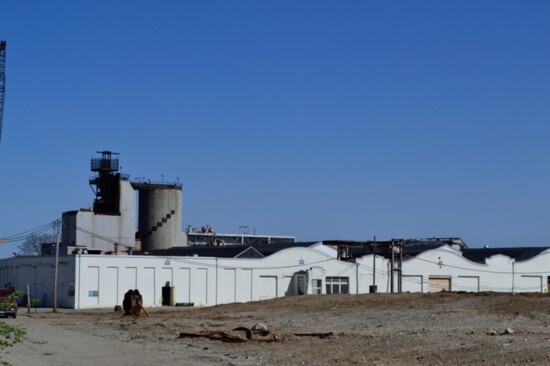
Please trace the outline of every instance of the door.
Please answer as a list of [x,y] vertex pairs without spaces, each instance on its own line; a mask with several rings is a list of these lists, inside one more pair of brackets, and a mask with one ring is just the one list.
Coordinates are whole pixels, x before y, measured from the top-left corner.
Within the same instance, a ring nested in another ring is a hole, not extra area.
[[86,271],[86,276],[84,276],[84,288],[86,292],[87,296],[85,301],[86,305],[91,306],[95,306],[99,305],[99,276],[100,272],[98,266],[89,266]]
[[521,288],[521,292],[543,292],[543,280],[542,276],[521,275],[521,279],[520,288]]
[[423,277],[420,275],[404,275],[402,276],[403,284],[403,291],[408,292],[423,292]]
[[158,303],[157,301],[155,281],[155,269],[157,268],[151,267],[145,267],[143,270],[143,275],[139,282],[139,286],[138,290],[139,290],[143,298],[143,303],[146,305],[155,305]]
[[176,293],[176,302],[190,302],[190,293],[191,283],[190,272],[190,268],[180,268],[179,267],[175,285],[178,289]]
[[458,291],[479,292],[479,276],[458,276],[457,282],[454,285],[454,291]]
[[204,306],[208,304],[208,268],[198,268],[196,271],[196,280],[194,284],[194,293],[192,301],[195,306]]
[[307,275],[305,274],[296,274],[295,277],[295,289],[294,293],[297,295],[305,295],[307,292]]
[[434,292],[451,291],[451,279],[449,278],[429,277],[429,288],[428,292]]
[[232,303],[236,302],[236,269],[232,268],[225,268],[222,272],[222,278],[220,279],[221,285],[218,291],[219,295],[218,296],[218,303],[223,304]]
[[100,282],[99,305],[104,306],[109,306],[113,304],[122,304],[122,298],[119,303],[118,292],[118,267],[106,267],[103,272],[104,276],[103,275]]
[[252,269],[243,269],[240,273],[239,285],[236,290],[237,290],[237,301],[244,302],[252,301]]
[[259,276],[259,300],[263,300],[267,299],[276,298],[277,296],[277,276]]

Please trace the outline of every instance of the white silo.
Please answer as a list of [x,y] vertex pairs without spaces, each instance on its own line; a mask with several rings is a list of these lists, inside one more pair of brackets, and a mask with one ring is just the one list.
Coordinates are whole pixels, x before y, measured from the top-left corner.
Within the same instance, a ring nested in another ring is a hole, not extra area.
[[181,216],[182,210],[182,186],[178,183],[141,183],[133,182],[132,185],[139,193],[138,233],[137,238],[141,240],[141,250],[145,251],[169,248],[173,246],[182,246],[182,220]]

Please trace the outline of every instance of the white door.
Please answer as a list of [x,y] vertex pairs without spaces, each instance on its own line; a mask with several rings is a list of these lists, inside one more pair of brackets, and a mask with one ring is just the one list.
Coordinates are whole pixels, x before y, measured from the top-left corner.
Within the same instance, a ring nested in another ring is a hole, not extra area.
[[196,271],[197,277],[195,282],[194,280],[194,286],[193,297],[191,302],[194,302],[194,306],[202,306],[207,305],[208,297],[208,272],[207,268],[198,268]]
[[140,281],[138,289],[143,297],[143,301],[144,305],[157,305],[156,296],[155,289],[156,291],[155,284],[155,267],[145,267],[143,270],[143,275]]
[[259,300],[263,300],[267,299],[276,298],[277,296],[277,276],[259,276]]

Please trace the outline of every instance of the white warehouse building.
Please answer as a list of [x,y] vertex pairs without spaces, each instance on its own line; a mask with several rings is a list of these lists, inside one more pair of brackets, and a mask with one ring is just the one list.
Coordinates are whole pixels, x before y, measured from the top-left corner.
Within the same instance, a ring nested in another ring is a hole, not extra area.
[[[369,255],[358,258],[355,263],[337,260],[330,249],[319,243],[311,247],[295,247],[282,250],[263,258],[234,258],[133,255],[101,255],[81,254],[60,256],[59,263],[58,306],[66,308],[82,309],[114,306],[121,303],[125,292],[131,289],[139,289],[143,297],[144,305],[151,307],[162,305],[162,289],[167,283],[175,289],[172,302],[198,306],[207,306],[237,302],[256,301],[291,295],[307,295],[337,293],[361,294],[370,292],[374,277],[378,292],[391,292],[391,265],[387,258]],[[547,292],[550,272],[550,249],[544,250],[530,259],[516,262],[513,258],[499,254],[488,257],[484,263],[473,262],[463,256],[461,252],[448,246],[425,251],[402,262],[402,290],[411,292],[458,291]],[[14,257],[0,261],[0,283],[10,283],[19,289],[31,287],[31,297],[40,299],[42,304],[47,306],[52,304],[54,257]]]

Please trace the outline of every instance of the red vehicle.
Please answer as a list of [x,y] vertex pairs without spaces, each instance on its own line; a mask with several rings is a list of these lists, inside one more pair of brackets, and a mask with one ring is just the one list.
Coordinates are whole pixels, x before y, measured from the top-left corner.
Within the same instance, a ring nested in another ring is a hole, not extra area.
[[8,296],[12,294],[14,292],[7,288],[0,288],[0,301],[6,301],[8,300]]
[[0,288],[0,316],[3,316],[16,318],[17,314],[17,309],[18,307],[16,301],[10,301],[9,297],[15,292],[9,288]]

